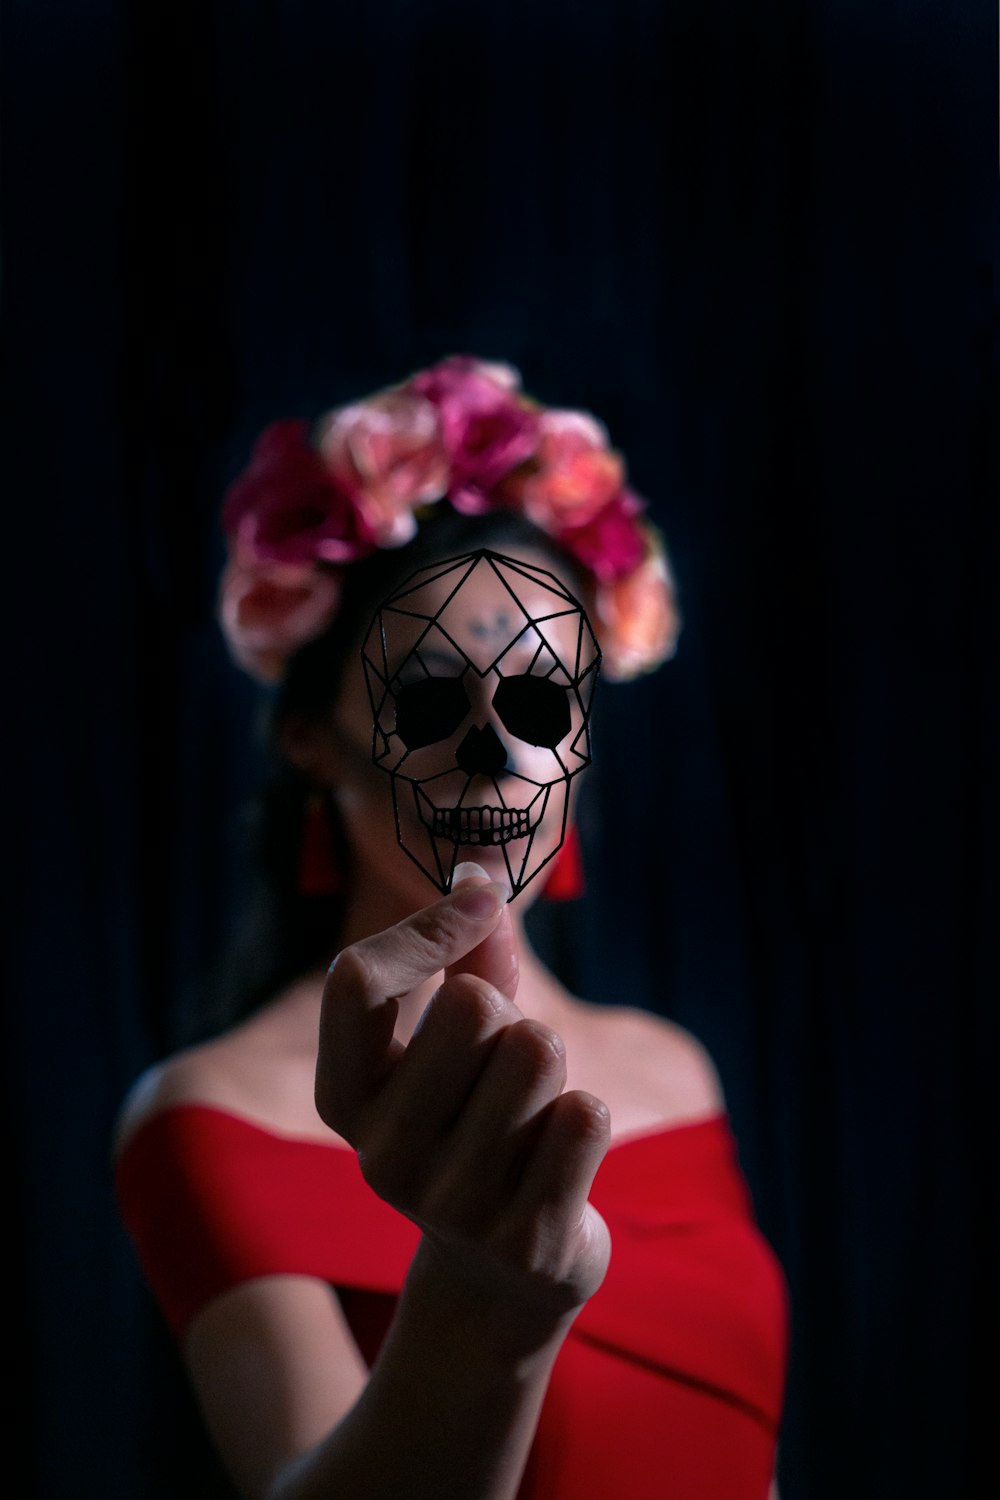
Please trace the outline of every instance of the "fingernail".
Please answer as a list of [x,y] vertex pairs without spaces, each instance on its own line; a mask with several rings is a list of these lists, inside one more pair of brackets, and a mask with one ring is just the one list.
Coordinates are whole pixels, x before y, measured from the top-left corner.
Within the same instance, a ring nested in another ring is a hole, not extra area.
[[470,861],[457,864],[454,869],[452,877],[452,888],[460,882],[470,879],[490,880],[488,873],[480,864]]
[[496,916],[508,899],[511,892],[496,882],[459,892],[453,897],[456,908],[464,914],[474,918],[487,919]]

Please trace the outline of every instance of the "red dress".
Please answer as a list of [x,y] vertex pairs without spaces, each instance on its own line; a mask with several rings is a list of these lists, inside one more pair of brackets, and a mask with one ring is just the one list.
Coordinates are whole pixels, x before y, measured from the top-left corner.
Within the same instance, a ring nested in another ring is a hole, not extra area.
[[[554,1368],[518,1500],[765,1500],[772,1471],[782,1398],[786,1352],[786,1287],[773,1253],[757,1230],[726,1118],[720,1116],[623,1140],[610,1147],[590,1196],[610,1227],[613,1250],[607,1278],[574,1322]],[[181,1105],[154,1116],[132,1137],[117,1166],[116,1185],[121,1211],[154,1294],[176,1334],[211,1297],[242,1282],[271,1274],[303,1274],[335,1286],[358,1344],[372,1363],[420,1234],[414,1225],[375,1196],[363,1179],[354,1154],[343,1147],[283,1136],[212,1106]]]

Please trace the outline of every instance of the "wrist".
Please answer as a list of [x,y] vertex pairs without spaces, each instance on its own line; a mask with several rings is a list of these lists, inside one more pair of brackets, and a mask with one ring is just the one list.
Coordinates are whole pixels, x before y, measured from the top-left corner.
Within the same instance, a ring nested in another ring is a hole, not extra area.
[[496,1364],[508,1370],[512,1361],[553,1361],[582,1305],[560,1288],[534,1283],[446,1245],[425,1234],[413,1259],[403,1291],[400,1310],[409,1322],[422,1324],[437,1341],[462,1352],[463,1360],[473,1356],[485,1365]]

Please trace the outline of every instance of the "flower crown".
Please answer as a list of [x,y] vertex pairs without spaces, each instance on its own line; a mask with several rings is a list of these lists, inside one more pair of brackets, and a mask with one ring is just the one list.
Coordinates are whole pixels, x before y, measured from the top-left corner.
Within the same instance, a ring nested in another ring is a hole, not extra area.
[[226,492],[222,517],[229,553],[220,588],[220,622],[235,662],[262,683],[278,682],[292,653],[322,633],[337,613],[344,567],[378,549],[406,544],[435,504],[445,499],[460,513],[475,515],[501,509],[523,513],[587,571],[593,582],[591,602],[603,653],[602,674],[623,681],[655,667],[672,655],[680,628],[673,583],[659,533],[644,517],[645,503],[626,486],[623,458],[610,448],[605,427],[587,412],[544,407],[521,390],[520,372],[508,365],[454,355],[392,387],[327,413],[317,422],[278,420],[261,432],[248,464]]

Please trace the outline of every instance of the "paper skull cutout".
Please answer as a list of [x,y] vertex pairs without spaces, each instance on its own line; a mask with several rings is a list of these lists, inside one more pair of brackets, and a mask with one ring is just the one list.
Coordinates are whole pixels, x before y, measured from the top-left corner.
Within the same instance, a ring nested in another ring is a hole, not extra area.
[[486,846],[501,851],[513,897],[556,855],[566,833],[571,780],[591,762],[590,712],[600,661],[599,647],[584,609],[554,573],[484,548],[417,571],[380,604],[361,653],[374,718],[372,759],[390,778],[399,844],[441,892],[449,891],[455,866]]

